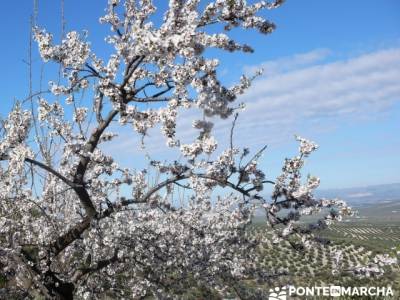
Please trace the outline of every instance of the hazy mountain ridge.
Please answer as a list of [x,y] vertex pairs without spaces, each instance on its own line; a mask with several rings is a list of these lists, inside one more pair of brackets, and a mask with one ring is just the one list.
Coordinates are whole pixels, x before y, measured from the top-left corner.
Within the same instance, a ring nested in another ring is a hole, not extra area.
[[320,190],[316,192],[317,197],[336,198],[340,198],[347,201],[350,205],[357,206],[367,206],[372,205],[377,203],[398,201],[400,202],[400,183],[393,183],[389,184],[372,185],[361,187],[357,187],[338,189],[332,189]]

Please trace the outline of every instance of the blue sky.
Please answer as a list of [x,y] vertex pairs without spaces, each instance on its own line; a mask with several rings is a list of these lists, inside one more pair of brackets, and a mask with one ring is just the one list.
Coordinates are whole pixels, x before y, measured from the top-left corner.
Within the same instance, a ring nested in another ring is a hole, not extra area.
[[[253,55],[227,54],[221,61],[221,73],[226,83],[233,83],[243,72],[248,73],[261,66],[265,68],[265,73],[241,99],[247,104],[247,110],[240,115],[235,139],[238,146],[248,146],[255,149],[266,143],[269,147],[263,159],[267,175],[276,177],[284,157],[295,154],[297,147],[292,135],[298,134],[316,141],[321,147],[308,162],[306,171],[321,177],[321,188],[344,187],[399,182],[400,116],[400,0],[340,0],[332,1],[310,0],[288,0],[281,8],[264,14],[277,24],[277,30],[271,35],[264,37],[253,32],[245,33],[238,31],[233,33],[238,40],[248,42],[257,50]],[[14,99],[24,99],[28,93],[28,67],[22,60],[27,59],[29,43],[29,17],[33,10],[31,1],[20,1],[17,5],[5,0],[0,11],[2,46],[1,64],[0,115],[5,116]],[[107,0],[65,0],[66,30],[79,30],[88,29],[94,51],[101,54],[110,50],[103,42],[103,35],[108,33],[107,27],[98,25],[97,19],[103,12]],[[60,1],[38,0],[39,6],[38,23],[53,33],[60,34]],[[222,145],[229,123],[218,122],[216,129]],[[33,54],[35,61],[33,75],[38,79],[41,68],[35,47]],[[155,148],[160,148],[160,139],[155,133],[148,140]],[[137,141],[131,139],[123,146],[134,148]],[[46,80],[52,69],[46,65],[44,70]],[[127,160],[130,154],[121,155],[121,160]],[[166,0],[154,2],[165,6]],[[184,119],[183,128],[188,124]]]

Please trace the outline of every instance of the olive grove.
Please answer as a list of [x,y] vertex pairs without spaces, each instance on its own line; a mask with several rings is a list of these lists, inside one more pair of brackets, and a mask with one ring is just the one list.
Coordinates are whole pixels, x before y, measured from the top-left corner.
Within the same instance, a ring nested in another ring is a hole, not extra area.
[[[85,33],[67,32],[60,43],[56,43],[52,35],[39,27],[33,27],[33,35],[43,62],[60,65],[61,79],[49,83],[49,93],[40,93],[26,102],[18,102],[0,124],[0,274],[10,283],[5,291],[11,297],[43,297],[47,299],[99,299],[106,295],[115,298],[139,299],[149,297],[160,299],[179,299],[184,292],[193,287],[205,289],[222,297],[228,291],[244,299],[235,287],[239,281],[250,278],[262,282],[279,275],[259,267],[257,248],[264,238],[247,234],[256,211],[262,211],[264,220],[274,240],[286,239],[297,249],[305,249],[319,240],[312,234],[351,212],[343,200],[315,199],[313,191],[319,186],[319,178],[311,176],[303,179],[300,172],[305,160],[318,146],[314,143],[298,136],[299,154],[284,161],[281,176],[269,180],[260,168],[259,159],[264,149],[250,155],[249,149],[238,149],[233,142],[234,125],[243,106],[234,100],[250,87],[254,77],[240,76],[236,85],[229,87],[222,85],[218,72],[219,61],[209,54],[239,51],[252,53],[251,45],[241,44],[229,36],[231,30],[255,30],[262,34],[273,33],[275,25],[262,17],[265,11],[278,8],[283,1],[247,3],[243,0],[222,1],[170,0],[159,24],[150,20],[157,9],[153,0],[109,0],[105,15],[99,21],[112,29],[106,40],[115,50],[110,57],[93,53]],[[158,127],[165,138],[166,147],[176,148],[182,155],[169,162],[152,157],[147,169],[122,166],[104,150],[103,145],[113,143],[120,127],[129,127],[132,135],[142,136],[145,147],[147,130]],[[176,125],[188,110],[199,110],[202,117],[191,121],[197,133],[190,143],[182,143],[176,133]],[[213,118],[232,119],[232,129],[226,133],[232,143],[225,149],[220,149],[213,132]],[[298,222],[302,216],[320,213],[324,215],[311,225]],[[177,189],[187,191],[183,202],[177,205]],[[266,197],[265,185],[272,185],[272,194]],[[213,47],[220,52],[206,52]]]

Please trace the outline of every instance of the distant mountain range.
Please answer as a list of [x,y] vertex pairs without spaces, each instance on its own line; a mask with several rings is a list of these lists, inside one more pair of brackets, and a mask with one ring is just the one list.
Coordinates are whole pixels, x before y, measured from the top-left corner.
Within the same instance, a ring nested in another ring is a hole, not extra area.
[[348,203],[353,206],[367,206],[375,204],[378,202],[385,202],[400,201],[400,183],[393,183],[391,184],[373,185],[369,186],[349,188],[337,189],[317,190],[316,194],[318,197],[335,198],[340,198],[344,200]]

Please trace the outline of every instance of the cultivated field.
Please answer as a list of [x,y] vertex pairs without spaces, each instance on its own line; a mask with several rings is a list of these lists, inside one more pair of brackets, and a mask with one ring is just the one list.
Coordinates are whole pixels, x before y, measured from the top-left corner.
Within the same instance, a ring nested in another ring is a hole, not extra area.
[[[271,243],[268,239],[261,250],[263,254],[263,259],[260,263],[272,274],[285,272],[289,275],[279,276],[272,279],[268,287],[254,286],[255,291],[260,288],[266,291],[271,287],[288,285],[303,286],[322,286],[327,285],[354,286],[376,286],[383,287],[391,286],[395,293],[394,299],[400,299],[400,266],[385,267],[386,271],[381,277],[359,278],[343,272],[334,276],[332,272],[332,255],[337,249],[344,252],[342,269],[351,269],[357,266],[369,264],[377,254],[387,253],[394,256],[400,254],[400,214],[396,214],[397,209],[400,213],[400,202],[395,203],[383,204],[359,209],[357,216],[336,224],[323,231],[319,232],[320,237],[329,240],[329,244],[313,246],[310,250],[296,251],[286,242],[281,242],[278,246]],[[265,234],[266,230],[260,223],[254,226],[254,234]],[[353,299],[361,299],[359,296]]]

